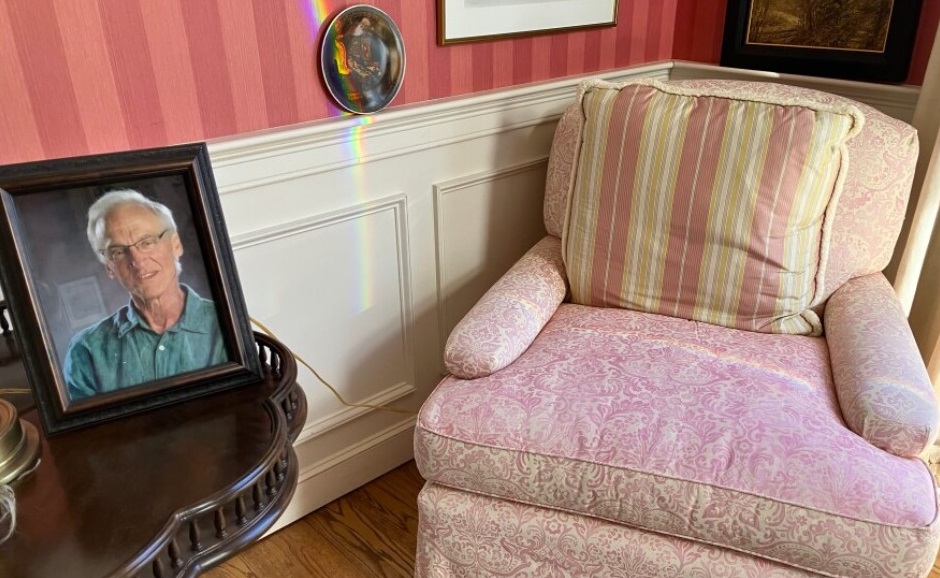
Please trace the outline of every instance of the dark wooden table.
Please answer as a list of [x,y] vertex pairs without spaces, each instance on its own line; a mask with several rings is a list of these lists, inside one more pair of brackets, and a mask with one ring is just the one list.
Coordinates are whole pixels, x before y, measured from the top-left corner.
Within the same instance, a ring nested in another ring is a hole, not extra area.
[[[12,484],[17,498],[17,530],[11,539],[0,545],[0,575],[4,578],[87,578],[114,577],[157,578],[198,575],[204,569],[223,561],[261,536],[284,511],[297,484],[298,468],[292,445],[306,418],[306,400],[296,381],[296,365],[288,349],[270,337],[255,334],[266,372],[265,382],[238,388],[42,440],[41,466],[34,473]],[[24,411],[22,417],[40,427],[37,414],[19,399],[16,404]]]

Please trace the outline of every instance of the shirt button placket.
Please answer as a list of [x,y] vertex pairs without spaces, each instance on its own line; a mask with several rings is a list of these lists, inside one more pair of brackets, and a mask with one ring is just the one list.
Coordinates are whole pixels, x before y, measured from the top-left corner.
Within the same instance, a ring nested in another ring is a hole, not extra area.
[[156,374],[157,378],[167,377],[167,369],[168,357],[165,353],[166,349],[165,342],[168,334],[163,334],[158,342],[157,351],[155,356],[156,366]]

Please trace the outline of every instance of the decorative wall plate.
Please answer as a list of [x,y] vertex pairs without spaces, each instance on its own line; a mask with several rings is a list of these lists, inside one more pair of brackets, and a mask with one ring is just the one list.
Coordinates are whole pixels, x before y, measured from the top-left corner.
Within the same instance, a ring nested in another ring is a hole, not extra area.
[[341,107],[353,113],[364,114],[377,112],[389,104],[397,94],[402,84],[405,68],[405,54],[403,42],[399,29],[386,13],[370,5],[353,5],[339,12],[328,26],[324,34],[321,47],[321,69],[325,83],[331,95]]

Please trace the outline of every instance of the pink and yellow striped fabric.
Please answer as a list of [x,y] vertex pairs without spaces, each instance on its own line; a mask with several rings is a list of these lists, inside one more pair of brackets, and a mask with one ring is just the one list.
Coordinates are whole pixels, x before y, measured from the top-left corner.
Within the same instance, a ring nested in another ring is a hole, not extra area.
[[828,251],[827,211],[834,210],[848,158],[844,143],[861,129],[863,115],[856,107],[821,105],[808,101],[765,98],[714,89],[690,89],[649,81],[619,85],[590,80],[580,89],[584,124],[579,164],[565,229],[564,254],[574,303],[628,308],[760,332],[816,334],[822,331],[818,318],[810,309],[816,293],[816,274]]

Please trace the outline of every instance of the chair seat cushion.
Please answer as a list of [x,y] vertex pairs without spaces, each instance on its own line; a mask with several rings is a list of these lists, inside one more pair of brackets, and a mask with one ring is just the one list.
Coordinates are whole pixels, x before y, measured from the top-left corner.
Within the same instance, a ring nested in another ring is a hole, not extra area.
[[910,568],[930,568],[940,539],[933,477],[922,460],[897,457],[875,447],[845,427],[833,389],[826,342],[822,337],[758,334],[641,312],[563,304],[530,348],[515,362],[491,376],[473,380],[446,378],[425,403],[418,420],[415,453],[421,473],[431,481],[462,490],[593,516],[648,530],[730,548],[827,575],[862,577],[918,576]]

